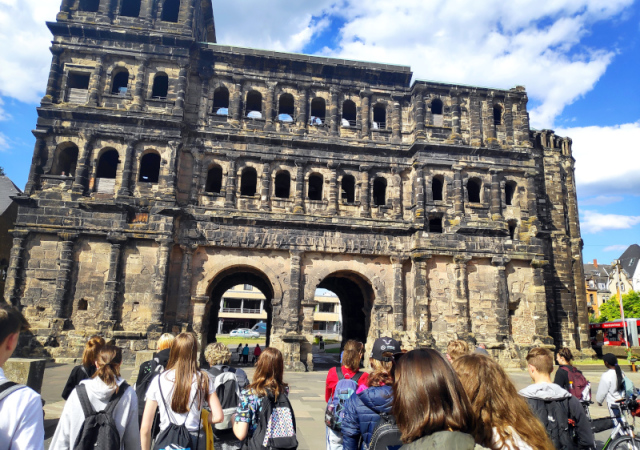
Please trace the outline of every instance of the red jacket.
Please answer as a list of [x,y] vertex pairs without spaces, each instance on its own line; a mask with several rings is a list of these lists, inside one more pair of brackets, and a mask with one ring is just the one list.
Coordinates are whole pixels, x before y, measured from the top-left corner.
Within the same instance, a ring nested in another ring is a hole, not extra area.
[[[329,370],[326,381],[325,396],[325,401],[328,402],[333,395],[336,386],[338,382],[338,377],[335,366]],[[341,366],[343,375],[345,379],[349,379],[353,377],[356,373],[350,369],[345,366]],[[357,384],[360,386],[365,385],[368,378],[369,374],[364,371],[358,380]]]

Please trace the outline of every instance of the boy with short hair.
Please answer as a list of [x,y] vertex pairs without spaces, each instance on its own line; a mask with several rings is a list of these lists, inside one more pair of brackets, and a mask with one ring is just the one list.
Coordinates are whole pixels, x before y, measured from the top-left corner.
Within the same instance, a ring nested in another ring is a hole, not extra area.
[[43,414],[41,396],[31,389],[25,386],[16,385],[8,380],[4,374],[3,367],[5,363],[11,356],[17,346],[20,332],[28,330],[29,324],[21,313],[16,309],[6,304],[0,304],[0,438],[0,450],[37,450],[44,449],[44,435]]
[[[553,355],[550,350],[543,348],[532,348],[527,355],[528,371],[534,383],[518,392],[528,401],[530,407],[545,427],[554,445],[558,450],[569,449],[595,449],[595,442],[589,422],[579,401],[567,391],[552,382],[550,376],[553,370]],[[575,429],[576,442],[572,439],[572,428]]]

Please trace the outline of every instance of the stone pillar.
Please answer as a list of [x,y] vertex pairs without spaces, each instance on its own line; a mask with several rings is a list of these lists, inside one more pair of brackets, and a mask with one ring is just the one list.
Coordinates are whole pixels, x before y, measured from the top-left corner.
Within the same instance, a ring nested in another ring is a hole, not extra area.
[[[391,204],[393,208],[393,215],[394,219],[399,220],[402,218],[403,214],[402,210],[403,196],[403,186],[401,176],[397,167],[392,167],[391,170],[392,175],[393,183],[395,187],[391,193],[392,195],[391,200]],[[387,189],[388,194],[390,189]]]
[[461,174],[462,167],[458,166],[453,167],[454,172],[453,185],[454,211],[456,215],[464,215],[464,192],[462,184],[462,172]]
[[260,209],[264,211],[269,211],[271,210],[269,198],[270,186],[270,165],[268,161],[263,161],[262,176],[261,181],[260,198],[261,202],[260,205]]
[[[176,313],[176,321],[185,323],[189,321],[189,310],[191,303],[192,273],[192,264],[193,252],[199,247],[195,244],[191,245],[182,245],[180,246],[183,252],[179,290],[179,301]],[[217,326],[217,324],[210,324],[210,326]]]
[[103,70],[103,57],[100,53],[96,58],[96,64],[94,70],[91,75],[88,88],[89,92],[89,96],[88,103],[91,106],[99,106],[99,95],[102,76]]
[[533,285],[533,295],[531,299],[533,312],[535,334],[532,338],[533,343],[537,339],[546,344],[552,344],[553,340],[549,334],[548,309],[547,311],[546,291],[544,279],[544,268],[549,262],[545,260],[532,260],[530,263],[533,273],[532,279]]
[[296,250],[290,250],[290,278],[287,303],[283,309],[283,313],[286,314],[284,325],[285,331],[288,334],[298,333],[300,319],[301,295],[302,258],[303,252]]
[[470,145],[476,147],[481,147],[483,140],[482,134],[481,111],[481,104],[477,93],[471,93],[469,99],[469,110],[470,132]]
[[[34,147],[34,151],[30,168],[28,181],[25,187],[24,194],[31,196],[37,188],[38,184],[40,167],[42,163],[42,154],[47,151],[46,146],[46,132],[42,132],[34,130],[34,135],[36,138],[36,142]],[[76,170],[77,175],[78,170]]]
[[402,129],[401,106],[400,103],[404,97],[400,95],[392,95],[393,104],[392,115],[392,141],[397,143],[401,142],[402,136],[401,137]]
[[64,51],[62,47],[55,45],[50,48],[53,56],[47,85],[46,94],[46,99],[56,104],[59,100],[58,89],[58,85],[60,73],[60,59],[61,55]]
[[424,90],[420,88],[416,90],[415,97],[415,121],[416,139],[425,139],[425,113]]
[[296,163],[296,189],[294,201],[293,213],[298,214],[304,214],[304,166],[299,163]]
[[197,205],[198,203],[200,191],[202,184],[202,160],[199,156],[198,152],[192,152],[193,160],[193,178],[190,190],[189,198],[189,202],[192,204]]
[[226,194],[224,207],[228,209],[234,209],[236,205],[236,162],[233,158],[229,163],[229,167],[227,175],[225,190]]
[[142,0],[141,5],[141,7],[139,17],[140,18],[146,21],[150,21],[151,19],[151,12],[153,0]]
[[211,73],[204,73],[200,72],[199,76],[201,80],[201,90],[199,107],[198,114],[198,125],[202,127],[206,126],[208,122],[209,101],[210,101],[209,97]]
[[368,140],[370,133],[370,99],[371,93],[367,91],[363,91],[360,93],[361,99],[361,137]]
[[151,306],[151,327],[155,331],[161,331],[163,328],[167,283],[167,276],[169,264],[169,258],[171,250],[172,240],[170,237],[164,237],[155,240],[159,243],[158,251],[155,282],[155,292],[154,299]]
[[108,274],[104,289],[104,299],[103,308],[105,321],[115,324],[118,319],[117,300],[121,276],[121,256],[123,248],[126,244],[127,239],[125,235],[111,234],[107,235],[107,241],[111,243]]
[[298,132],[305,132],[308,122],[308,111],[309,106],[308,93],[309,86],[303,85],[299,87],[298,115],[297,122]]
[[61,247],[58,259],[58,269],[56,277],[56,288],[52,304],[52,308],[55,318],[65,319],[66,300],[71,272],[73,265],[73,248],[78,234],[63,232],[58,235],[63,240],[59,243]]
[[529,211],[529,217],[538,217],[538,192],[536,184],[536,174],[527,172],[525,175],[527,182],[527,208]]
[[509,331],[509,294],[506,273],[506,264],[511,260],[506,257],[493,257],[491,262],[496,268],[496,305],[495,309],[496,313],[496,322],[497,320],[495,338],[497,343],[501,343],[506,339],[510,338]]
[[98,14],[98,15],[109,16],[113,15],[113,1],[111,0],[103,0],[99,3]]
[[493,220],[498,220],[502,219],[502,208],[501,203],[502,193],[500,179],[500,175],[502,171],[498,170],[491,169],[489,172],[491,176],[491,192],[490,213]]
[[135,111],[142,111],[144,104],[144,89],[146,70],[149,62],[147,58],[144,58],[140,60],[138,68],[136,75],[133,96],[133,100],[132,104],[131,109]]
[[510,96],[506,96],[504,103],[504,107],[503,118],[506,131],[507,143],[513,145],[514,143],[513,115],[513,98]]
[[265,122],[264,131],[275,131],[274,121],[275,109],[275,92],[277,84],[272,82],[267,83],[268,90],[265,103]]
[[482,121],[484,133],[486,138],[489,142],[491,144],[495,143],[496,137],[496,127],[494,123],[493,110],[493,100],[490,98],[481,103],[482,107]]
[[[193,306],[192,315],[190,322],[192,323],[193,329],[197,336],[200,343],[202,344],[206,343],[206,325],[209,321],[210,298],[205,295],[198,295],[191,298]],[[217,324],[210,323],[209,327],[217,327]]]
[[461,115],[460,98],[457,93],[453,93],[451,98],[452,120],[452,138],[461,138]]
[[195,10],[194,6],[194,2],[190,2],[187,6],[188,10],[187,13],[186,24],[186,28],[190,30],[192,29]]
[[174,111],[178,113],[178,114],[182,114],[184,110],[185,97],[186,93],[186,87],[188,71],[188,64],[180,64],[180,69],[178,79],[176,96],[175,107]]
[[458,255],[454,256],[455,272],[455,285],[454,312],[456,316],[456,330],[457,338],[467,341],[470,340],[471,326],[468,285],[468,275],[467,264],[472,258],[466,255]]
[[393,272],[393,292],[392,299],[394,331],[405,331],[405,326],[404,322],[405,314],[405,297],[403,277],[403,266],[404,258],[398,257],[391,257],[392,268]]
[[414,282],[413,286],[415,309],[414,316],[419,318],[416,327],[416,339],[417,337],[416,347],[426,346],[431,347],[435,344],[431,332],[430,309],[428,291],[427,263],[431,256],[430,254],[414,254],[412,257],[413,278]]
[[3,370],[7,379],[19,384],[25,385],[37,392],[41,394],[41,391],[47,359],[17,358],[9,358],[3,366]]
[[77,164],[75,177],[72,186],[72,193],[79,195],[83,195],[88,188],[88,179],[89,163],[93,148],[95,136],[93,135],[85,135],[85,143],[79,156]]
[[242,115],[242,106],[243,84],[243,78],[234,77],[235,90],[234,91],[230,103],[230,113],[232,119],[235,123],[239,123],[241,119]]
[[414,186],[414,197],[415,201],[414,218],[414,222],[420,222],[424,223],[425,213],[425,189],[424,170],[423,166],[418,165],[414,164],[415,177]]
[[182,147],[181,141],[169,141],[168,145],[171,150],[167,166],[167,173],[160,179],[164,178],[165,182],[165,195],[167,200],[175,202],[176,195],[175,184],[176,186],[178,155]]
[[362,178],[360,181],[360,217],[371,217],[371,206],[369,202],[369,193],[370,189],[369,182],[369,171],[372,168],[368,166],[360,166],[360,172],[362,172]]
[[339,202],[338,194],[337,171],[339,165],[335,163],[329,163],[327,167],[331,170],[331,174],[329,182],[329,196],[328,213],[331,215],[336,215],[338,211],[338,200]]
[[339,106],[339,90],[334,88],[330,89],[331,99],[331,103],[329,109],[329,113],[331,121],[331,125],[330,134],[333,136],[337,136],[340,125]]
[[127,144],[125,151],[122,174],[121,185],[118,195],[119,197],[128,196],[132,196],[133,191],[132,187],[135,186],[135,182],[132,179],[133,171],[133,162],[136,160],[135,155],[135,148],[137,141],[135,142],[131,142]]
[[24,253],[24,249],[29,232],[22,230],[14,230],[10,233],[13,235],[13,245],[11,249],[9,265],[7,271],[4,294],[4,299],[9,304],[18,307],[20,302],[19,289],[18,289],[21,282],[20,275],[23,268]]

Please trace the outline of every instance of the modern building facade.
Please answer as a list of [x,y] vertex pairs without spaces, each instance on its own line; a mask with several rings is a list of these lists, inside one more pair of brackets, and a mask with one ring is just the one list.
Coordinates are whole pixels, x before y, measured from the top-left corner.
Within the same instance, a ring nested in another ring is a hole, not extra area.
[[315,289],[325,288],[337,294],[343,315],[342,337],[359,339],[371,346],[376,336],[393,335],[407,348],[426,345],[442,348],[453,338],[482,342],[505,364],[519,364],[528,348],[539,345],[564,346],[589,353],[587,313],[571,141],[550,131],[530,129],[525,88],[497,89],[415,80],[409,67],[273,52],[217,44],[210,0],[64,0],[56,21],[48,24],[53,36],[53,57],[47,91],[38,110],[34,156],[26,190],[21,199],[4,297],[22,308],[36,331],[25,339],[25,352],[58,356],[79,354],[83,340],[96,331],[112,337],[131,352],[153,346],[162,331],[194,330],[205,344],[216,335],[222,294],[235,285],[252,284],[264,295],[270,344],[283,350],[287,367],[303,369],[302,360],[311,364],[311,345],[320,311]]

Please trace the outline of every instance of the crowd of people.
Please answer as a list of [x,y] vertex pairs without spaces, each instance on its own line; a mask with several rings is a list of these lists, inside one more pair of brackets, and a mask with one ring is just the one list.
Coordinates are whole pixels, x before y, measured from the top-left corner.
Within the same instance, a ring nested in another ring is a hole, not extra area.
[[[427,448],[471,450],[595,449],[595,440],[581,401],[590,394],[590,384],[573,364],[570,349],[562,348],[555,357],[559,365],[553,383],[554,355],[546,348],[532,348],[526,356],[528,372],[534,383],[518,392],[502,366],[481,346],[471,349],[466,341],[452,341],[444,354],[430,347],[404,351],[397,339],[377,338],[367,356],[372,371],[364,371],[365,344],[352,340],[345,343],[340,366],[328,370],[325,389],[326,450],[423,449]],[[81,364],[73,369],[61,394],[66,401],[49,449],[159,450],[163,449],[222,450],[297,449],[295,414],[288,398],[289,387],[284,381],[284,359],[280,351],[269,346],[255,354],[255,372],[250,382],[245,371],[231,366],[232,353],[224,343],[209,344],[202,353],[206,362],[199,364],[200,349],[195,334],[186,332],[177,335],[163,334],[153,359],[142,364],[134,387],[121,377],[122,349],[96,335],[86,342]],[[41,397],[29,388],[7,381],[2,368],[17,346],[20,333],[29,327],[19,310],[0,304],[0,450],[43,449],[44,431]],[[624,398],[627,380],[613,354],[603,356],[606,369],[600,381],[595,401],[607,404],[614,421],[619,411],[615,403]],[[247,345],[235,353],[249,355]]]

